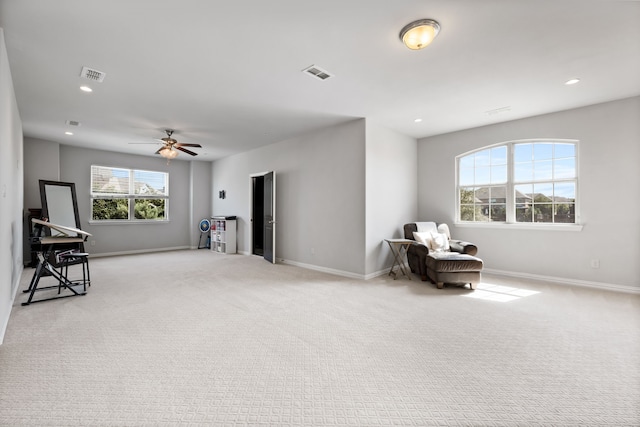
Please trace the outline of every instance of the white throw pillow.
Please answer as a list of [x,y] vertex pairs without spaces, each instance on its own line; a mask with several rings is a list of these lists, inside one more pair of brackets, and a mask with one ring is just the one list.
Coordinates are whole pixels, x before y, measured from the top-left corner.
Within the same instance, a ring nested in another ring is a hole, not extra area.
[[436,252],[442,252],[450,250],[449,241],[447,235],[443,233],[431,233],[431,244],[430,248]]
[[432,236],[430,232],[413,232],[413,236],[416,241],[423,244],[429,248],[431,247],[431,242]]

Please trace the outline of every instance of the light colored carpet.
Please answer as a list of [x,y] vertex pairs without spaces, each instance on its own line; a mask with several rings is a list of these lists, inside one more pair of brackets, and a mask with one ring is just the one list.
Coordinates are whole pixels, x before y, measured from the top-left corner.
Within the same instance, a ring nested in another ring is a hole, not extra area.
[[[195,250],[90,260],[93,285],[86,296],[21,306],[27,295],[19,293],[0,353],[0,425],[10,426],[454,426],[640,426],[640,296],[483,276],[483,289],[474,292],[454,286],[439,290],[428,283],[384,276],[368,281],[348,279],[287,265],[270,265],[260,258]],[[25,269],[21,288],[27,287],[33,269]]]

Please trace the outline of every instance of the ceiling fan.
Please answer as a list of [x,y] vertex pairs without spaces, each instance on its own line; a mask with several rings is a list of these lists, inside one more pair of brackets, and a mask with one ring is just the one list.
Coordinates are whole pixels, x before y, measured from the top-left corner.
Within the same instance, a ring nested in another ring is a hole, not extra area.
[[183,147],[196,147],[201,148],[201,144],[180,143],[175,139],[171,138],[174,131],[170,129],[165,130],[167,137],[159,139],[165,144],[154,154],[159,154],[163,157],[170,159],[174,159],[178,154],[178,150],[186,153],[193,156],[198,154]]

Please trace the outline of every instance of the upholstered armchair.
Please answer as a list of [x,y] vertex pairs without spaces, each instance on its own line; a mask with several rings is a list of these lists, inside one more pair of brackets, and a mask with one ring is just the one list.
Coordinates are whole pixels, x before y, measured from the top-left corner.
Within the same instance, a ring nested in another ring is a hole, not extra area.
[[414,273],[419,274],[423,282],[428,279],[437,284],[438,288],[442,288],[444,283],[469,284],[473,290],[480,280],[480,272],[483,266],[482,260],[475,257],[478,251],[477,246],[472,243],[451,239],[449,227],[445,224],[437,224],[433,222],[419,222],[417,223],[409,223],[404,225],[404,238],[417,241],[407,249],[407,257],[410,269]]

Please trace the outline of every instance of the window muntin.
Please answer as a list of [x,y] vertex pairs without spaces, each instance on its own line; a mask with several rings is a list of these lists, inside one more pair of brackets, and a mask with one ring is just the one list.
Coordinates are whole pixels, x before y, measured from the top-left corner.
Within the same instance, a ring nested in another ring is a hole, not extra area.
[[457,157],[458,175],[457,195],[458,205],[457,220],[461,222],[550,223],[573,224],[577,223],[576,212],[577,186],[577,141],[544,141],[514,141],[482,149]]
[[91,221],[168,221],[168,173],[155,171],[137,170],[91,165]]

